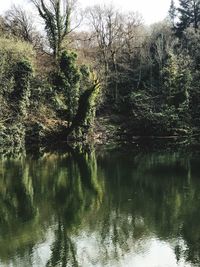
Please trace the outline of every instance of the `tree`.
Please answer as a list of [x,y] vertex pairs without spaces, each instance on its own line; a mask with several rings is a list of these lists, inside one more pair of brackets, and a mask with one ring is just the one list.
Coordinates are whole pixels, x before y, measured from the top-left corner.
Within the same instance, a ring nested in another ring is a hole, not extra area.
[[177,90],[177,84],[178,66],[178,61],[175,55],[171,52],[168,55],[166,62],[162,70],[163,82],[163,86],[164,91],[163,93],[165,102],[169,105],[173,103],[172,99],[174,99],[174,96]]
[[169,11],[169,15],[173,28],[175,28],[175,22],[177,10],[175,5],[174,0],[171,0],[170,8]]
[[28,60],[18,61],[14,69],[14,83],[15,81],[14,89],[11,95],[11,100],[15,106],[15,108],[17,112],[16,116],[20,116],[23,118],[27,116],[27,107],[29,106],[31,89],[30,86],[30,82],[32,75],[33,70],[31,64],[27,61]]
[[59,58],[62,49],[62,45],[64,40],[68,34],[72,31],[71,26],[71,16],[73,11],[75,7],[76,0],[31,0],[31,1],[36,7],[45,24],[45,29],[47,34],[48,42],[49,40],[49,45],[53,52],[54,58],[57,59]]
[[16,36],[26,41],[31,42],[32,42],[32,33],[34,29],[33,22],[33,20],[31,16],[29,16],[25,10],[19,6],[18,7],[14,5],[11,9],[6,12],[5,20],[8,31],[15,36]]
[[149,64],[149,72],[150,70],[149,77],[150,87],[153,88],[157,88],[156,91],[160,88],[161,90],[163,78],[163,73],[162,71],[165,64],[169,52],[174,50],[177,45],[179,39],[174,37],[171,27],[172,26],[168,23],[164,22],[165,23],[160,23],[154,24],[151,30],[150,36],[147,38],[146,45],[149,51],[149,55],[145,63],[144,63],[147,67]]
[[163,85],[164,93],[166,104],[170,110],[174,110],[178,116],[177,125],[181,127],[187,127],[191,119],[190,117],[189,102],[189,93],[191,89],[191,85],[190,58],[185,55],[175,55],[174,53],[170,52],[166,61],[166,63],[163,69],[163,79],[164,83]]
[[104,73],[107,77],[109,70],[109,62],[111,58],[114,59],[116,52],[116,39],[119,37],[121,24],[121,20],[120,15],[112,6],[108,7],[95,6],[88,9],[88,16],[91,27],[92,25],[92,30],[95,34],[96,39],[98,47],[98,52],[100,61],[104,67]]
[[178,9],[179,15],[179,19],[180,21],[177,26],[178,26],[178,32],[176,33],[180,34],[187,28],[191,26],[196,30],[199,28],[200,24],[200,0],[180,0],[180,6]]
[[85,134],[93,122],[95,115],[98,96],[99,98],[100,85],[95,75],[84,65],[78,67],[76,63],[77,55],[72,52],[63,51],[58,62],[59,64],[59,71],[53,75],[53,79],[54,91],[57,93],[55,98],[59,105],[60,103],[60,114],[68,123],[68,127],[65,132],[65,136],[67,136],[73,132],[78,137],[83,137],[83,134]]
[[97,58],[103,71],[105,87],[109,88],[111,93],[111,97],[115,102],[119,102],[120,88],[119,89],[120,81],[120,69],[122,69],[124,65],[124,58],[128,55],[135,52],[135,39],[141,39],[136,37],[137,30],[141,25],[141,18],[137,14],[133,13],[124,14],[118,11],[112,6],[92,6],[88,11],[88,16],[90,24],[92,27],[93,34],[96,38]]
[[24,10],[22,7],[13,5],[10,10],[7,11],[5,15],[4,22],[4,32],[16,37],[22,40],[30,43],[34,45],[34,47],[41,47],[42,45],[42,38],[40,34],[36,31],[36,29],[33,18],[33,15]]
[[[63,97],[64,99],[64,107],[65,105],[67,110],[64,110],[65,117],[65,119],[66,117],[68,122],[72,122],[74,116],[76,112],[78,106],[78,102],[79,96],[81,74],[77,65],[76,64],[77,55],[74,53],[70,53],[66,51],[63,51],[58,62],[59,64],[59,69],[53,76],[53,81],[54,89],[57,95],[58,99],[59,95]],[[58,101],[61,102],[61,100]]]

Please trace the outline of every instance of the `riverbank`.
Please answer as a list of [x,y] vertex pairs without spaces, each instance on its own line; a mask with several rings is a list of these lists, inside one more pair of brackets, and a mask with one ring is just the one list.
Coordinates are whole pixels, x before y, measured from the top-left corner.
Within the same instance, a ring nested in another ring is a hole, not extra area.
[[123,119],[124,118],[112,115],[97,116],[90,128],[80,139],[72,135],[66,136],[67,123],[54,117],[47,117],[42,115],[40,116],[29,116],[24,123],[13,123],[13,125],[8,125],[0,130],[0,153],[5,155],[7,150],[11,152],[23,150],[27,148],[37,147],[40,148],[54,148],[54,149],[69,145],[71,146],[88,147],[92,146],[97,147],[103,146],[106,147],[125,146],[139,147],[143,149],[155,149],[163,148],[167,149],[173,147],[189,147],[197,150],[200,146],[200,134],[194,129],[191,131],[185,132],[180,130],[176,130],[174,135],[159,136],[154,135],[150,136],[145,136],[145,134],[136,136],[134,133],[124,131],[123,123]]

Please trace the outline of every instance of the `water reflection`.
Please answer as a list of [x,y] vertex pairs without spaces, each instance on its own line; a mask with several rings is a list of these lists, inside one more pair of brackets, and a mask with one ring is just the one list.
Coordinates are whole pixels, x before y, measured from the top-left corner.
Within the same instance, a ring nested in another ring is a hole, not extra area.
[[71,150],[65,153],[46,153],[37,157],[26,156],[15,159],[1,159],[0,164],[0,266],[7,266],[97,266],[162,266],[185,266],[199,266],[200,262],[200,179],[199,174],[200,166],[198,156],[175,153],[152,153],[146,154],[113,152],[83,153]]

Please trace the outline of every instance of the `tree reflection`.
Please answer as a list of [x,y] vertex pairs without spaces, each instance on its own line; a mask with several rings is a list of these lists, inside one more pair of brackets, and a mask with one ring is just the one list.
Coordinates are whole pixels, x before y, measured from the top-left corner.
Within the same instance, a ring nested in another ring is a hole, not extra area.
[[65,267],[69,260],[73,262],[73,266],[78,266],[75,246],[70,237],[70,233],[80,224],[83,214],[92,209],[98,209],[102,200],[104,187],[103,182],[97,176],[96,157],[92,154],[69,153],[69,152],[65,154],[45,154],[38,159],[31,158],[27,159],[24,158],[15,160],[2,160],[0,171],[0,205],[0,254],[1,260],[6,261],[16,253],[21,256],[26,254],[28,247],[32,250],[35,244],[45,238],[45,230],[53,224],[58,226],[55,232],[55,240],[52,246],[52,254],[47,266],[55,266],[56,262],[62,262]]
[[[25,261],[29,266],[33,265],[35,260],[33,255],[37,245],[48,241],[47,232],[52,233],[52,241],[50,247],[50,255],[44,264],[49,267],[58,266],[82,266],[78,241],[83,233],[95,239],[94,248],[95,260],[103,266],[112,261],[119,261],[127,253],[141,251],[147,249],[145,241],[152,237],[168,242],[174,249],[177,261],[183,259],[194,264],[200,264],[200,200],[199,160],[191,155],[153,153],[145,155],[139,154],[126,155],[118,153],[113,154],[109,152],[100,154],[96,157],[94,152],[86,153],[74,150],[63,153],[45,153],[37,158],[30,157],[15,159],[2,159],[0,167],[0,260],[7,265],[10,261],[16,266],[23,266]],[[90,252],[86,248],[85,256],[92,265]],[[21,259],[21,263],[16,263],[15,259]]]
[[[143,226],[143,234],[156,235],[160,240],[167,241],[171,240],[171,244],[174,248],[174,252],[178,260],[181,258],[193,264],[200,264],[200,211],[200,191],[199,168],[200,161],[190,155],[181,156],[177,153],[171,154],[166,154],[153,153],[155,154],[143,155],[123,156],[110,157],[110,155],[104,156],[98,164],[104,166],[105,173],[105,177],[109,177],[111,168],[113,171],[112,177],[116,178],[109,183],[109,187],[112,188],[112,202],[111,206],[115,208],[122,217],[127,221],[141,221]],[[123,236],[120,225],[116,228],[120,230],[120,237]],[[119,221],[117,213],[115,217],[119,224]],[[125,223],[126,228],[129,223]],[[133,228],[137,231],[134,224]],[[129,229],[129,234],[132,232]],[[114,223],[111,225],[114,227]]]

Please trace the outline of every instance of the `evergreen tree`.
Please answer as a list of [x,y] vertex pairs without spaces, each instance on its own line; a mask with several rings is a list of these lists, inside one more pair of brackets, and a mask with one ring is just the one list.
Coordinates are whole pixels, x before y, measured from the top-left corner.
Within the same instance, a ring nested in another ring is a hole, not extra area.
[[168,55],[165,65],[163,68],[162,73],[163,81],[163,85],[164,93],[163,91],[164,98],[167,104],[169,105],[174,104],[173,102],[175,93],[177,92],[177,83],[178,67],[178,62],[177,57],[173,54],[175,53],[170,52]]
[[178,9],[179,14],[179,18],[180,22],[178,24],[178,32],[176,33],[180,34],[188,27],[192,26],[196,30],[199,28],[200,24],[200,0],[180,0],[180,6]]
[[175,27],[175,22],[177,10],[175,5],[174,0],[171,0],[171,2],[169,12],[169,16],[173,26],[174,29]]

